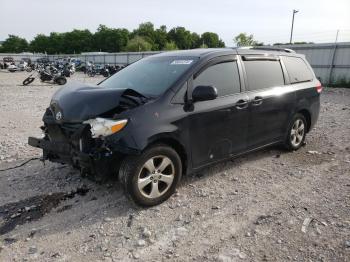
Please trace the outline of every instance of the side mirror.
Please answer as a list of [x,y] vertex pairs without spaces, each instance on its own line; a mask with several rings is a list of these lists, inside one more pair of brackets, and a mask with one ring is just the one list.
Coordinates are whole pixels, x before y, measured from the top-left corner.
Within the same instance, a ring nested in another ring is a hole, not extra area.
[[196,86],[193,91],[192,94],[193,103],[194,102],[201,101],[205,101],[212,100],[216,99],[218,95],[217,93],[217,89],[215,87],[211,86]]

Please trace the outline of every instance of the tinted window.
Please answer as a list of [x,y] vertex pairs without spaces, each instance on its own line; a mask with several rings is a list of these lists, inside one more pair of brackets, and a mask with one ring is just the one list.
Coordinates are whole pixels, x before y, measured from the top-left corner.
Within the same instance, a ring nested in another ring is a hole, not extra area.
[[206,69],[198,76],[194,79],[193,84],[194,87],[202,85],[205,86],[211,85],[217,88],[218,96],[222,96],[241,92],[240,91],[240,83],[238,70],[237,63],[232,61],[233,62],[227,62],[214,65]]
[[283,57],[283,61],[285,65],[290,78],[291,83],[296,83],[301,82],[308,81],[313,79],[313,75],[303,59],[296,57]]
[[101,87],[123,89],[129,88],[147,96],[158,96],[165,92],[177,79],[199,59],[195,57],[183,57],[161,56],[152,56],[140,60],[126,67],[101,83]]
[[266,88],[271,87],[284,85],[284,79],[282,69],[279,61],[252,60],[250,61],[244,61],[244,63],[248,80],[248,90],[253,90]]

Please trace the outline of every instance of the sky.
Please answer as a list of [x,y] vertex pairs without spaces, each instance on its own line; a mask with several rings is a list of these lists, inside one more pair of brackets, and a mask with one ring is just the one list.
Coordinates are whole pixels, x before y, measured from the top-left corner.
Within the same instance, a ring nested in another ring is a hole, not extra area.
[[172,0],[84,0],[0,0],[1,19],[0,26],[0,41],[6,39],[9,34],[15,34],[30,40],[39,33],[48,34],[53,31],[58,32],[64,32],[76,29],[88,29],[94,33],[100,23],[111,27],[133,29],[137,28],[140,23],[150,21],[157,27],[164,25],[169,29],[178,26],[184,26],[189,30],[200,34],[207,31],[211,31],[217,33],[227,46],[234,46],[233,37],[242,32],[253,34],[255,39],[266,44],[280,42],[289,42],[293,8],[299,10],[295,17],[293,41],[322,42],[335,42],[337,29],[339,31],[338,41],[350,41],[350,0],[266,0],[262,1],[256,0]]

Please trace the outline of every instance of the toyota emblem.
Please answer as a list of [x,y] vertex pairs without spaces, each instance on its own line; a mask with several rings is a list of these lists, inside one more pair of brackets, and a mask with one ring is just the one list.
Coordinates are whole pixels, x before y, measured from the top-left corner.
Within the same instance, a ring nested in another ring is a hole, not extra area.
[[57,121],[58,121],[62,120],[63,116],[61,112],[59,112],[61,111],[57,112],[55,117]]

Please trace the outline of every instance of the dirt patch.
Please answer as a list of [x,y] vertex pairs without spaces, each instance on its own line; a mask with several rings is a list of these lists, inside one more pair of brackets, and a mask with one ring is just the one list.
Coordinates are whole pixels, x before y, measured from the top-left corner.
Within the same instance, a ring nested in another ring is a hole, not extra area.
[[[41,219],[44,215],[50,212],[53,208],[57,207],[60,203],[62,201],[73,198],[76,194],[84,196],[90,190],[86,187],[82,187],[72,192],[66,193],[61,192],[44,195],[36,196],[29,198],[16,202],[7,204],[0,207],[0,217],[3,220],[0,224],[0,235],[3,235],[11,231],[18,225]],[[65,206],[59,209],[57,212],[62,212],[67,209],[71,208],[71,204],[70,206]]]

